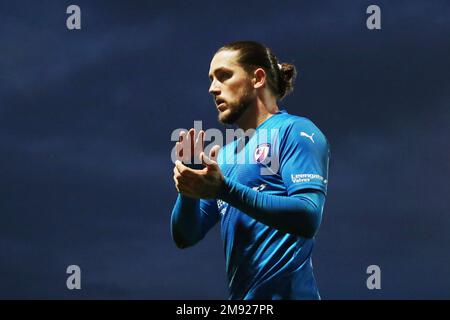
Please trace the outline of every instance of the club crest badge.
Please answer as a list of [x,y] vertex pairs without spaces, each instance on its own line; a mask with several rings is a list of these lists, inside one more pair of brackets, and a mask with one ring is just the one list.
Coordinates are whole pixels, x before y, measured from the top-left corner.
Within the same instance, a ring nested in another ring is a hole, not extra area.
[[269,156],[270,148],[270,144],[268,143],[263,143],[259,145],[258,146],[255,150],[254,155],[254,159],[257,163],[261,163],[262,162]]

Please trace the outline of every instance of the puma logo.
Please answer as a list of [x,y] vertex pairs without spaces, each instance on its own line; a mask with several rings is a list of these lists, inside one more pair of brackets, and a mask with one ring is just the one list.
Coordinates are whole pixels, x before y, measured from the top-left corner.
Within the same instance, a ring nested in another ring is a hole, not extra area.
[[315,133],[313,133],[310,135],[309,135],[306,133],[302,131],[300,134],[300,135],[308,138],[314,143],[316,142],[314,141],[313,137]]

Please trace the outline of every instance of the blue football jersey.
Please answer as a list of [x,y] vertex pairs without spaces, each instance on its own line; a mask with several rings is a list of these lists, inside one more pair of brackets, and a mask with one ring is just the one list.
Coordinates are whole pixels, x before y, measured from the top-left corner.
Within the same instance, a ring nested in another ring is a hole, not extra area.
[[[221,220],[221,235],[223,240],[229,289],[229,299],[320,299],[313,271],[311,256],[315,238],[309,239],[279,231],[256,220],[221,200],[201,200],[201,208],[208,218],[206,223],[211,224]],[[327,194],[329,153],[329,144],[322,132],[308,119],[290,114],[281,110],[260,124],[253,133],[230,142],[221,149],[217,159],[223,175],[259,192],[282,196],[290,196],[303,190],[314,189]]]

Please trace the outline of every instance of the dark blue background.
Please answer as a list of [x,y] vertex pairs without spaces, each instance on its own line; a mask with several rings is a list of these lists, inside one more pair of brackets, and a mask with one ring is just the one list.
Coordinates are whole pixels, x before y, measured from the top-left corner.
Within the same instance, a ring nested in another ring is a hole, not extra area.
[[[170,133],[176,128],[193,126],[193,120],[204,120],[204,128],[217,127],[216,111],[207,90],[209,62],[216,49],[225,43],[240,39],[253,39],[269,45],[282,61],[294,62],[300,71],[295,90],[282,104],[290,112],[311,118],[326,134],[332,145],[329,191],[323,221],[313,254],[316,275],[323,299],[450,298],[449,126],[450,112],[450,1],[320,1],[228,1],[3,1],[0,5],[0,298],[66,298],[219,299],[227,297],[223,251],[217,226],[198,246],[182,252],[171,241],[169,225],[170,213],[176,194],[172,181]],[[77,263],[82,269],[82,291],[69,291],[66,287],[66,266]],[[82,30],[69,32],[66,27],[66,7],[72,3],[81,6]],[[382,267],[381,291],[371,291],[366,288],[366,267],[374,263]],[[382,14],[382,30],[372,32],[366,28],[366,7],[378,3]]]

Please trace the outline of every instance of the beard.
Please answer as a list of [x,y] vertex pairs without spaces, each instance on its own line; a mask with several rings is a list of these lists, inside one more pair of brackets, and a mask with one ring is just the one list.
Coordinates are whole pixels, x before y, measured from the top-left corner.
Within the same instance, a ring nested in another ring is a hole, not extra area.
[[242,97],[236,102],[232,104],[229,104],[227,109],[223,113],[219,113],[218,117],[218,121],[224,124],[233,124],[237,122],[241,117],[249,108],[254,102],[255,98],[251,91],[246,91]]

